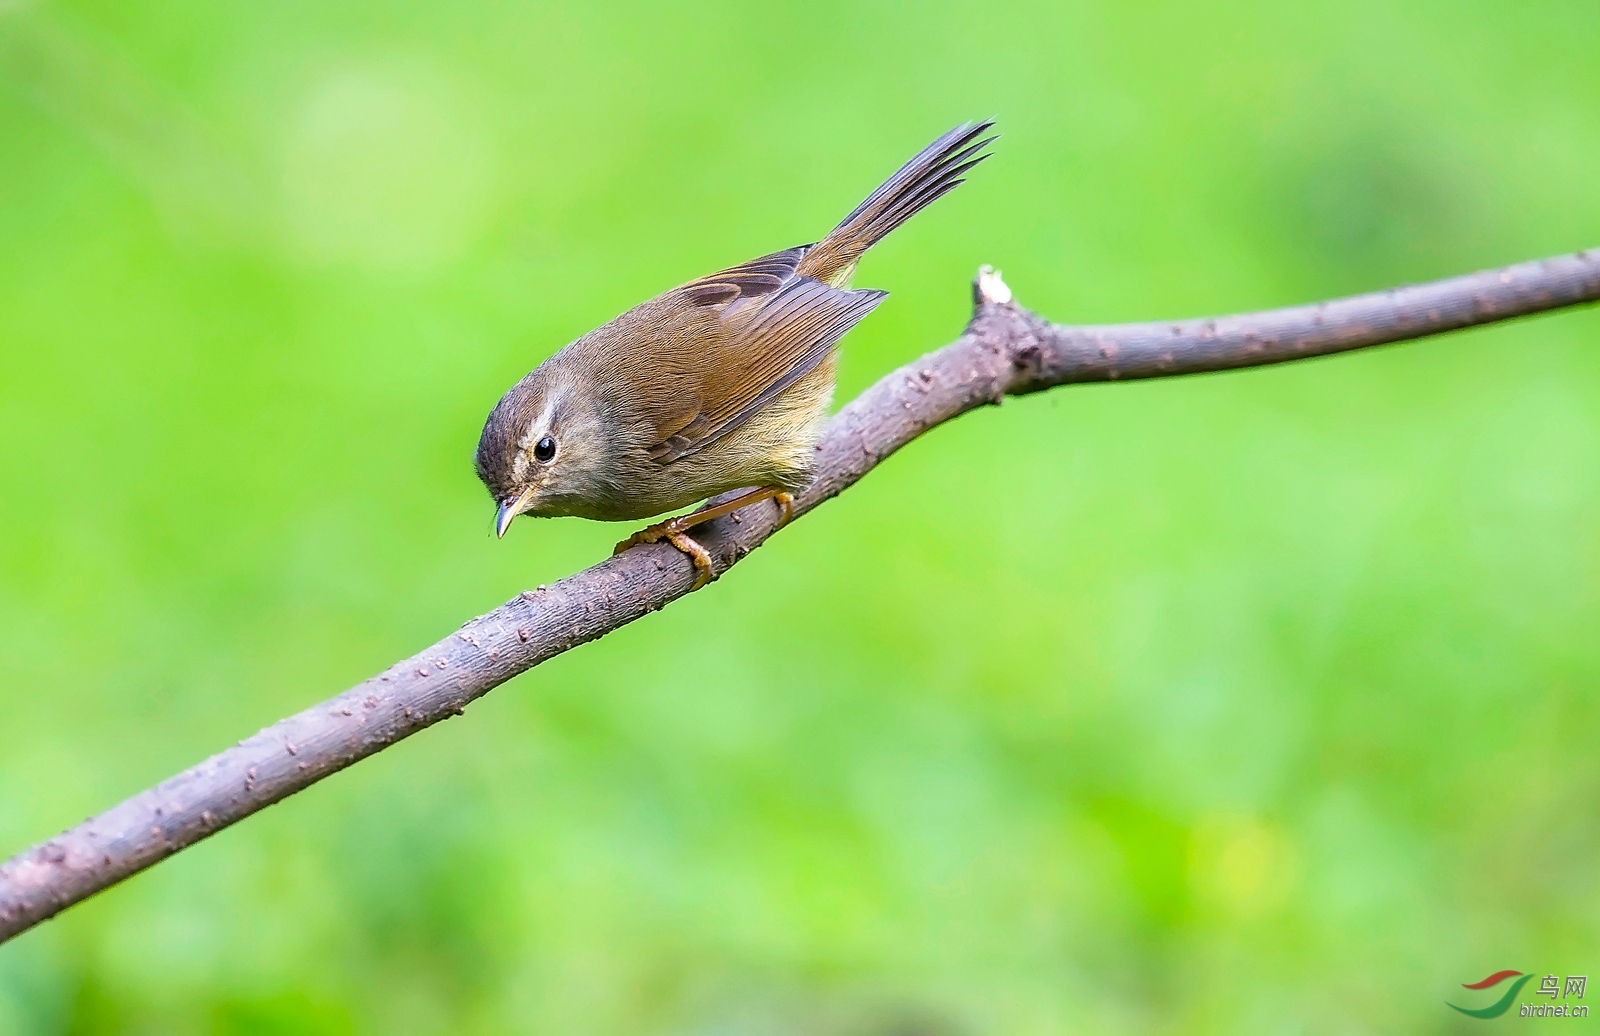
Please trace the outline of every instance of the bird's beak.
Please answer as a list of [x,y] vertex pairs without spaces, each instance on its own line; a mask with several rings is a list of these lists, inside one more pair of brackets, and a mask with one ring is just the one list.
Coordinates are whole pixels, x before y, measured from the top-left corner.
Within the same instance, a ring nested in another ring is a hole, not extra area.
[[518,515],[533,492],[533,487],[526,489],[513,501],[502,503],[498,510],[496,520],[496,532],[497,538],[502,538],[513,519]]

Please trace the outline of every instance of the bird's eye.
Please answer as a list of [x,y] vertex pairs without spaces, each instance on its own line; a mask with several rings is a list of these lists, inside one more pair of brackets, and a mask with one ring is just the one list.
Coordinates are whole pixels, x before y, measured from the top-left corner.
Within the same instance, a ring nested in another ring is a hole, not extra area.
[[540,439],[535,446],[534,453],[535,458],[542,463],[549,463],[553,458],[556,451],[556,442],[551,436],[545,436]]

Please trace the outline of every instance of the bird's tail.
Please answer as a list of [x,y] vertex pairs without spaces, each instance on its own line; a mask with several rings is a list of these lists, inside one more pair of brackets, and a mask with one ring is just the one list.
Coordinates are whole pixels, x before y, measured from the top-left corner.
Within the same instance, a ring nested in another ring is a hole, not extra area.
[[808,249],[800,262],[797,273],[843,287],[861,255],[905,221],[963,181],[962,176],[989,155],[981,150],[997,137],[979,138],[993,126],[993,118],[977,122],[968,122],[942,135],[882,184],[820,242]]

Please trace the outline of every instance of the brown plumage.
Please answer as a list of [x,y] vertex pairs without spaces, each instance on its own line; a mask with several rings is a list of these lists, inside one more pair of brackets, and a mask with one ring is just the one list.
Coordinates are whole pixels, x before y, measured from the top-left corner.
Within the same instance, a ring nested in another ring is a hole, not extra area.
[[[855,263],[873,244],[956,185],[982,158],[992,120],[962,125],[942,136],[887,180],[820,242],[767,255],[680,286],[641,304],[561,349],[514,386],[491,411],[477,448],[476,469],[500,507],[499,532],[518,514],[567,515],[614,521],[648,518],[736,488],[769,487],[766,496],[796,490],[807,484],[833,390],[836,342],[884,299],[886,292],[847,288]],[[643,537],[681,539],[685,518],[675,528],[654,527]]]

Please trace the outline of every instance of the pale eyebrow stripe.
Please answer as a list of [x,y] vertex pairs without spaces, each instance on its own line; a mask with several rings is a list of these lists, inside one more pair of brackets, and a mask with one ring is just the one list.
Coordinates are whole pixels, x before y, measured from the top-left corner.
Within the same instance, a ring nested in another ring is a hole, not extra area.
[[519,448],[526,449],[535,442],[548,430],[556,408],[559,401],[557,393],[552,393],[545,407],[537,419],[531,423],[526,433],[518,442]]

